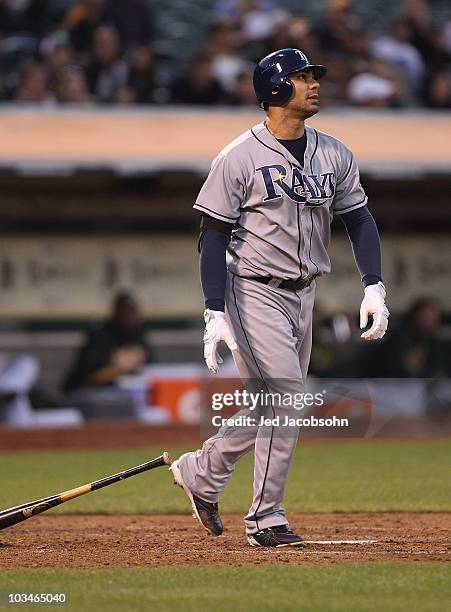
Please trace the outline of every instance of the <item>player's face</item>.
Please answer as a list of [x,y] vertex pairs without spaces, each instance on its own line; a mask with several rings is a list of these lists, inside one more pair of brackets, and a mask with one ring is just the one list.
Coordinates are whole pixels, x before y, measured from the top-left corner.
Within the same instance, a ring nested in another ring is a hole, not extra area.
[[319,109],[319,89],[320,85],[319,81],[315,79],[313,72],[310,69],[289,75],[294,88],[294,94],[288,103],[286,107],[296,110],[302,114],[304,118],[310,117],[317,113]]

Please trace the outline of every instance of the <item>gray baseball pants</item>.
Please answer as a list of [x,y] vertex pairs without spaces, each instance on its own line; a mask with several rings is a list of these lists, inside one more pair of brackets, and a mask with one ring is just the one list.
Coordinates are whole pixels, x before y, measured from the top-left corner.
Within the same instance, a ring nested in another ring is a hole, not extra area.
[[[305,289],[295,292],[272,287],[253,280],[244,279],[229,272],[226,295],[226,316],[238,346],[238,351],[234,351],[234,358],[241,380],[257,382],[269,393],[302,393],[310,358],[312,330],[312,314],[315,292],[315,282]],[[184,455],[180,462],[182,476],[188,487],[200,498],[210,502],[217,502],[234,470],[235,463],[241,456],[254,449],[254,470],[253,501],[245,520],[246,533],[251,534],[268,527],[288,524],[282,504],[286,481],[297,441],[299,428],[273,425],[261,425],[257,418],[255,425],[241,428],[225,426],[203,444],[202,449]],[[285,415],[293,416],[293,410],[274,402],[267,411],[267,416],[280,415],[282,423]],[[294,416],[301,417],[302,413],[297,412]]]

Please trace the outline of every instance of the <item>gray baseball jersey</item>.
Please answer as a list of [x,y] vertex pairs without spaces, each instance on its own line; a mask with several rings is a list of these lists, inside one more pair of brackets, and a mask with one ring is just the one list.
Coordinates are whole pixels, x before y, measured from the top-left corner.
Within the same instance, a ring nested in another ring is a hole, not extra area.
[[[262,122],[238,138],[216,156],[194,207],[211,216],[235,225],[228,249],[228,275],[225,299],[227,320],[238,346],[233,355],[241,379],[262,381],[267,390],[292,393],[302,391],[310,358],[315,282],[301,290],[293,291],[268,285],[247,277],[272,276],[278,279],[294,279],[330,272],[330,262],[327,252],[330,236],[330,224],[333,214],[347,212],[365,205],[367,198],[360,184],[358,168],[351,152],[339,140],[306,126],[307,143],[303,167],[271,134]],[[287,476],[297,441],[297,429],[287,432],[276,426],[265,428],[257,425],[238,431],[227,424],[197,451],[183,456],[178,464],[184,480],[193,492],[202,499],[215,503],[232,475],[236,461],[253,448],[255,465],[253,501],[245,522],[247,533],[288,523],[282,503]],[[273,405],[273,414],[279,414],[282,407]]]
[[271,134],[262,122],[243,134],[222,150],[212,163],[211,170],[196,200],[195,208],[216,218],[236,225],[228,250],[228,269],[241,276],[253,275],[270,276],[282,279],[294,279],[315,274],[321,275],[330,272],[330,262],[327,252],[330,239],[330,223],[334,213],[339,214],[367,205],[367,198],[360,183],[358,167],[352,153],[343,143],[329,135],[306,126],[307,143],[303,168],[284,146]]

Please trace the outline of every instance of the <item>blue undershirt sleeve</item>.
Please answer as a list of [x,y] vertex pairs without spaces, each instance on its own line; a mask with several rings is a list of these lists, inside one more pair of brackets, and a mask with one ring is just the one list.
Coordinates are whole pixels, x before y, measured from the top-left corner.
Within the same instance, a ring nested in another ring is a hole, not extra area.
[[200,242],[200,277],[205,303],[205,307],[212,310],[225,311],[225,294],[227,273],[226,262],[226,250],[229,239],[229,236],[223,232],[210,228],[206,228],[203,232]]
[[372,284],[376,284],[382,280],[381,275],[381,251],[379,234],[373,217],[367,206],[364,206],[347,213],[340,215],[345,226],[352,245],[353,252],[356,263],[359,270],[364,288]]

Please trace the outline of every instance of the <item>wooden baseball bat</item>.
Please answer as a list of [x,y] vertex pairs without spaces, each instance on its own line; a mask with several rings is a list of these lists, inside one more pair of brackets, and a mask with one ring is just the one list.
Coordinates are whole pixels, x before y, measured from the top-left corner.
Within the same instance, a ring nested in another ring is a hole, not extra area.
[[0,530],[4,529],[25,520],[76,497],[80,496],[86,493],[97,490],[140,473],[166,465],[170,466],[171,460],[166,450],[162,455],[150,461],[118,473],[55,495],[22,504],[5,510],[0,513]]

